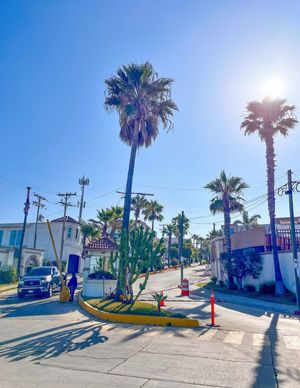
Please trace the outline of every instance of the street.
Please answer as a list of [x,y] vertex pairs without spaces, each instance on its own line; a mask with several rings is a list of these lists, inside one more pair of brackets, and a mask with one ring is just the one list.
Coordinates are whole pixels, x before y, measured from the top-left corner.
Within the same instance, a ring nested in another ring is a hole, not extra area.
[[[221,302],[216,304],[216,322],[219,326],[211,329],[205,325],[209,320],[209,302],[206,297],[198,293],[195,286],[191,286],[192,292],[189,298],[180,298],[178,286],[180,270],[151,275],[144,299],[149,299],[151,292],[168,289],[167,309],[181,311],[199,318],[201,325],[199,329],[169,328],[124,325],[100,322],[87,315],[76,303],[59,304],[57,295],[50,299],[29,299],[19,302],[13,294],[2,297],[0,301],[0,349],[1,387],[48,387],[52,386],[105,387],[222,387],[300,387],[300,343],[299,320],[286,318],[279,313],[251,307]],[[185,270],[185,275],[193,282],[203,275],[203,271],[196,267]]]

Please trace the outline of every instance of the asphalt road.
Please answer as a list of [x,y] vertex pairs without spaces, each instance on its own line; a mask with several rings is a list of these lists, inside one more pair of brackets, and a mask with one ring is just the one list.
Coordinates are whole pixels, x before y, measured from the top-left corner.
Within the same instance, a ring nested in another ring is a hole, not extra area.
[[[255,314],[244,306],[217,306],[218,322],[221,326],[217,328],[208,328],[204,324],[198,329],[158,328],[101,323],[88,316],[75,304],[58,304],[57,296],[47,300],[30,299],[20,302],[12,295],[0,300],[0,353],[1,387],[94,387],[200,387],[300,387],[300,341],[299,322],[293,319],[286,319],[275,313],[264,314],[263,310]],[[177,287],[179,271],[164,273],[151,276],[147,292],[169,288],[170,301],[166,303],[170,309],[178,309],[179,304],[187,310],[197,310],[194,314],[198,316],[202,301],[191,298],[204,298],[196,294],[185,301],[179,300]],[[192,278],[198,274],[194,268],[185,273]],[[233,320],[235,325],[228,327]]]

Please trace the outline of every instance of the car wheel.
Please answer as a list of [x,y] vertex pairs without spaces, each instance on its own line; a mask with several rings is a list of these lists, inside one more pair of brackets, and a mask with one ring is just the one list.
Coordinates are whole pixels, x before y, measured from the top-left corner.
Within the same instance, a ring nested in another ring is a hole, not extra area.
[[53,295],[53,285],[50,284],[48,290],[46,294],[46,297],[49,298]]
[[18,292],[18,298],[20,299],[24,299],[24,294],[22,292]]

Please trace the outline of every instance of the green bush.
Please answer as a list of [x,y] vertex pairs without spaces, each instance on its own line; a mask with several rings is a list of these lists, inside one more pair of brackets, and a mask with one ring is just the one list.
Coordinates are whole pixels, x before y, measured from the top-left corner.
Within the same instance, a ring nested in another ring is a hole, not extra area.
[[98,271],[90,274],[88,277],[91,279],[96,279],[100,280],[104,278],[105,279],[111,279],[113,280],[117,278],[111,273],[107,271],[101,270],[103,271]]
[[264,294],[274,295],[275,293],[275,282],[271,282],[266,282],[261,284],[260,287],[260,292]]
[[249,285],[245,285],[244,289],[245,287],[245,291],[246,290],[249,292],[255,292],[256,291],[256,287],[253,285],[247,284]]
[[175,266],[179,265],[179,263],[178,259],[174,258],[172,258],[171,261],[171,266]]
[[0,284],[6,284],[13,283],[17,281],[17,272],[15,268],[9,266],[0,270]]

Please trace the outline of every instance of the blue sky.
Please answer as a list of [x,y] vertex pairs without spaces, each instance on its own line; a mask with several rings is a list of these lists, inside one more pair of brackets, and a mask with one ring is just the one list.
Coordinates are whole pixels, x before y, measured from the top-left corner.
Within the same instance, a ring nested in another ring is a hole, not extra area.
[[[138,151],[134,180],[134,190],[154,193],[156,199],[165,206],[165,223],[182,210],[192,219],[191,233],[205,234],[215,221],[219,227],[222,222],[222,215],[213,217],[208,210],[210,194],[202,187],[224,169],[229,173],[242,177],[252,186],[245,192],[246,208],[252,213],[260,213],[267,223],[267,205],[261,201],[251,201],[266,193],[265,164],[265,148],[257,136],[245,137],[239,127],[247,102],[262,97],[262,85],[270,78],[279,77],[284,83],[284,96],[300,110],[300,52],[299,48],[300,26],[300,3],[296,1],[171,1],[114,1],[44,0],[40,1],[2,0],[0,4],[0,115],[1,148],[0,195],[0,222],[21,221],[26,184],[50,200],[44,215],[51,219],[62,215],[56,192],[79,191],[78,178],[84,174],[90,178],[90,185],[86,191],[87,206],[83,213],[85,218],[95,217],[96,209],[122,203],[115,191],[125,186],[130,149],[118,139],[118,116],[104,111],[104,80],[115,73],[120,64],[150,61],[160,76],[174,78],[172,95],[180,110],[174,117],[174,131],[166,134],[162,131],[152,147]],[[291,168],[295,173],[295,178],[300,179],[299,155],[300,133],[298,125],[288,138],[276,137],[277,167],[277,187],[286,181],[286,169]],[[277,216],[288,215],[287,198],[283,197],[277,200]],[[300,215],[300,193],[295,199],[295,212]],[[29,221],[34,220],[36,208],[31,207]],[[68,215],[77,216],[78,208],[71,208]]]

